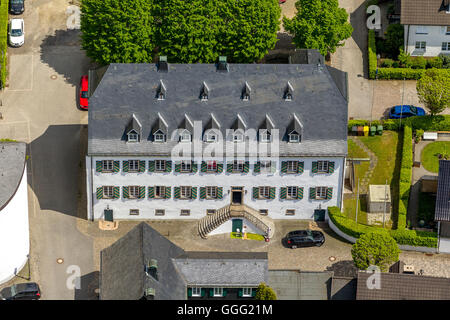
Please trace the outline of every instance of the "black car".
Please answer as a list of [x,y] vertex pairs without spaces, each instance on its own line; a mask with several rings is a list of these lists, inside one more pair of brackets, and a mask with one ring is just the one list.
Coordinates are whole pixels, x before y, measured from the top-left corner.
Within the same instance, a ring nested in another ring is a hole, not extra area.
[[38,284],[33,282],[28,282],[30,283],[25,283],[15,284],[10,287],[4,288],[0,293],[0,298],[4,300],[36,300],[40,299],[41,293],[40,295],[40,290]]
[[8,0],[10,1],[9,6],[10,13],[18,15],[23,13],[25,9],[24,2],[26,0]]
[[298,247],[302,247],[321,246],[325,241],[325,237],[321,231],[309,230],[298,230],[296,231],[292,231],[287,234],[284,240],[287,247],[294,249]]

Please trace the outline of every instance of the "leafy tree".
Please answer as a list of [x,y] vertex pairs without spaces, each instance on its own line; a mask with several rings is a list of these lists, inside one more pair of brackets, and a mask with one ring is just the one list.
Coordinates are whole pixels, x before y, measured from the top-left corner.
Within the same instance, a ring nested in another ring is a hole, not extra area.
[[348,20],[348,15],[344,8],[339,8],[338,0],[298,0],[295,5],[297,9],[297,15],[291,19],[284,17],[283,22],[285,30],[293,35],[293,41],[298,48],[318,49],[324,57],[328,52],[334,53],[337,47],[344,45],[343,41],[351,36],[353,29]]
[[384,48],[389,56],[394,59],[398,59],[397,58],[399,52],[399,48],[403,47],[404,37],[404,29],[403,25],[399,24],[390,24],[387,29],[386,34],[385,32]]
[[372,232],[373,233],[368,233],[361,236],[352,247],[351,252],[356,267],[361,270],[365,270],[371,265],[378,266],[381,271],[385,272],[391,264],[399,260],[399,255],[400,251],[396,242],[389,234]]
[[255,296],[255,300],[277,300],[277,298],[276,294],[272,288],[268,286],[264,283],[261,283],[258,287]]
[[160,0],[158,8],[161,21],[158,25],[158,36],[161,54],[167,55],[169,60],[182,63],[207,62],[216,62],[219,55],[224,55],[232,62],[248,63],[260,60],[268,51],[274,47],[277,40],[277,31],[279,30],[280,8],[277,0],[213,0],[209,1],[199,0]]
[[419,98],[419,101],[423,103],[430,111],[431,115],[437,114],[443,111],[450,106],[450,77],[448,73],[440,73],[435,71],[438,69],[427,69],[424,74],[417,82],[416,87]]
[[156,43],[155,31],[156,27],[154,20],[153,13],[154,7],[153,0],[83,0],[81,3],[81,15],[80,19],[82,35],[82,47],[86,52],[87,56],[98,62],[104,64],[115,63],[134,63],[151,62]]

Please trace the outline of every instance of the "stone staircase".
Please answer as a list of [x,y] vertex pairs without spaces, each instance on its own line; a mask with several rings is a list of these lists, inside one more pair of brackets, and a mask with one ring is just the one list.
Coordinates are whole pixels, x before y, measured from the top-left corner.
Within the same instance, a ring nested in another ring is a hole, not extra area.
[[206,239],[208,234],[225,222],[232,218],[244,218],[253,224],[259,229],[268,234],[268,238],[272,238],[274,234],[274,225],[270,218],[260,215],[259,211],[245,205],[228,205],[218,210],[213,214],[207,216],[199,220],[198,225],[198,232],[200,236],[204,239]]

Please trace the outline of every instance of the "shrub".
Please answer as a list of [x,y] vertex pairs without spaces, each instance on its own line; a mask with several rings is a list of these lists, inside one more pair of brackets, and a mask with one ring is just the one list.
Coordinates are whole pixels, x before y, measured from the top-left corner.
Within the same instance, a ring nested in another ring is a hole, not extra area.
[[426,62],[426,68],[437,68],[439,69],[443,67],[443,60],[439,57],[432,57],[434,58],[427,59]]
[[400,47],[398,57],[399,62],[401,63],[402,67],[406,68],[410,68],[412,63],[411,59],[412,59],[410,55],[403,50],[403,47]]
[[384,67],[385,67],[389,68],[393,66],[394,61],[391,59],[386,59],[382,62],[381,66]]
[[414,130],[421,129],[425,131],[450,131],[450,115],[437,115],[433,116],[429,115],[427,116],[413,117],[409,118],[404,122],[410,126]]
[[264,283],[261,283],[258,287],[255,296],[255,300],[277,300],[277,298],[276,294],[272,288],[268,286]]
[[442,54],[441,53],[438,57],[442,62],[442,67],[445,68],[450,68],[450,56]]
[[[400,130],[400,121],[396,119],[388,119],[383,121],[383,129],[385,130],[389,130],[396,131]],[[403,121],[402,125],[404,123]]]
[[387,29],[385,36],[384,45],[384,49],[387,54],[394,59],[398,59],[397,58],[399,54],[399,48],[401,48],[403,44],[404,40],[404,29],[403,25],[399,24],[390,24]]
[[417,129],[415,132],[415,139],[416,143],[420,141],[422,139],[424,132],[425,131],[421,129]]
[[427,64],[427,62],[425,58],[421,56],[419,57],[414,57],[411,61],[411,68],[416,69],[425,69]]
[[368,31],[368,54],[369,74],[369,78],[374,80],[376,76],[377,62],[376,50],[375,33],[372,29]]

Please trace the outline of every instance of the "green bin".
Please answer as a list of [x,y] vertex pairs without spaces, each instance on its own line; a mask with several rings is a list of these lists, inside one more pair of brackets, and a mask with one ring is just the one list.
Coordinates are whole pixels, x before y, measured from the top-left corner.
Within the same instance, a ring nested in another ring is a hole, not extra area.
[[370,136],[375,136],[376,132],[376,127],[375,126],[371,126],[370,129]]
[[378,135],[382,135],[383,131],[383,126],[382,125],[378,125],[377,129],[377,133]]

